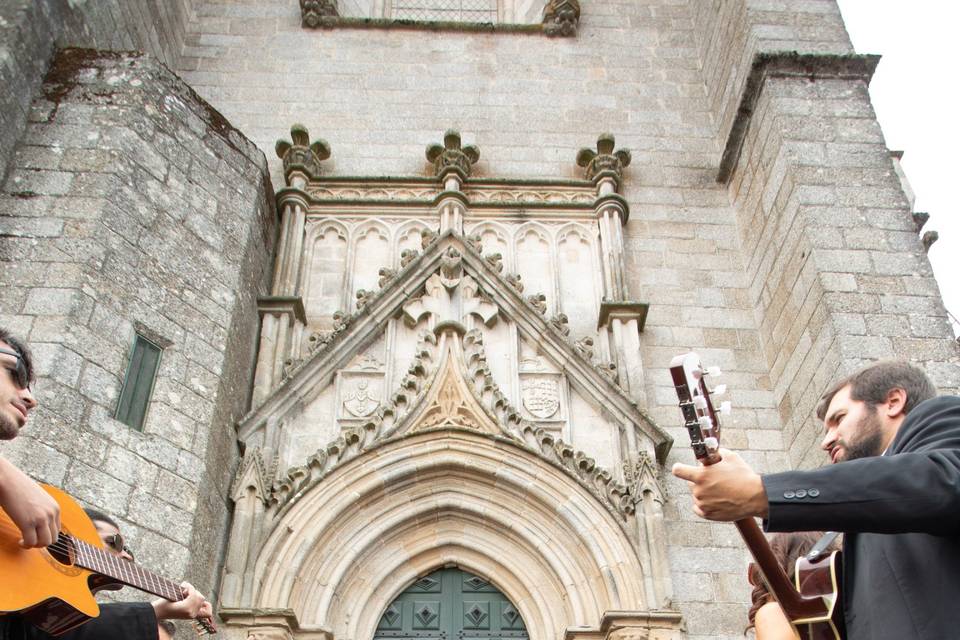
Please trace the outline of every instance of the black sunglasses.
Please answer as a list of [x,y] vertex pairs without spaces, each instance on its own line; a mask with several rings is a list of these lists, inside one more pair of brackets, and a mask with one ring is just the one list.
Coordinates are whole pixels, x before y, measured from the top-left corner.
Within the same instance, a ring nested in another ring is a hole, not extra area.
[[10,355],[16,357],[16,364],[14,369],[10,369],[14,379],[15,384],[21,389],[29,389],[30,385],[29,376],[22,355],[14,351],[5,349],[0,349],[0,354]]
[[123,537],[121,533],[116,533],[104,537],[103,540],[105,545],[117,553],[121,553],[125,551],[132,556],[134,555],[126,545]]

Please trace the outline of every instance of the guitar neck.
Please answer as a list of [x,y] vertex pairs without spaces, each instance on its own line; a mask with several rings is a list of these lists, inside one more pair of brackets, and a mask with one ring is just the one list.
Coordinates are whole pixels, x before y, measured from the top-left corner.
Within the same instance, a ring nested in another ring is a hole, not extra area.
[[748,518],[734,522],[740,532],[770,591],[790,620],[821,617],[830,613],[826,605],[821,598],[805,598],[798,593],[774,555],[764,535],[754,519]]
[[143,568],[134,563],[74,537],[70,537],[75,554],[74,560],[77,565],[105,576],[117,582],[166,599],[174,603],[184,598],[180,586],[172,581]]

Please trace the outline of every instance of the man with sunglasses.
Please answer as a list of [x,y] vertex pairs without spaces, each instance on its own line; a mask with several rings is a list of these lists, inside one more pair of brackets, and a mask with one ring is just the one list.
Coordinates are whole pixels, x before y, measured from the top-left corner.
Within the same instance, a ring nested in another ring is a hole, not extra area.
[[[29,477],[0,455],[0,505],[21,532],[22,537],[20,544],[27,548],[48,546],[55,541],[60,529],[60,514],[59,505]],[[29,413],[37,404],[30,388],[33,378],[32,363],[29,350],[7,331],[0,327],[0,440],[13,440],[26,423]]]
[[[58,637],[62,640],[120,640],[141,639],[156,640],[159,636],[158,622],[168,619],[188,619],[212,615],[212,607],[192,585],[181,583],[186,598],[176,603],[161,599],[151,603],[115,603],[102,605],[100,616]],[[0,455],[0,506],[21,531],[20,545],[27,548],[47,547],[57,539],[60,529],[60,510],[56,502],[34,481]],[[35,381],[30,350],[4,329],[0,327],[0,440],[13,440],[26,423],[29,413],[38,405],[29,386]],[[88,510],[101,539],[109,550],[126,559],[133,559],[124,543],[116,522],[101,512]],[[53,637],[38,630],[16,614],[0,615],[0,640],[45,640]]]

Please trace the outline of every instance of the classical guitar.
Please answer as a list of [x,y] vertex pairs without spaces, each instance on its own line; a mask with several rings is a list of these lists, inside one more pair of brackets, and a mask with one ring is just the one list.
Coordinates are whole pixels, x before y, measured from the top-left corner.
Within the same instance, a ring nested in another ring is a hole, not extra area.
[[[104,548],[93,523],[79,505],[65,493],[49,485],[41,485],[60,505],[62,530],[56,543],[41,549],[24,549],[19,546],[20,531],[5,512],[0,508],[0,613],[19,613],[40,629],[52,635],[59,635],[99,615],[99,607],[92,594],[97,590],[118,585],[127,585],[174,602],[184,598],[179,585],[109,552]],[[204,618],[194,621],[199,634],[217,633],[212,620]]]
[[[757,565],[770,592],[778,602],[802,640],[843,640],[845,632],[839,589],[840,573],[840,555],[838,551],[824,552],[818,544],[811,552],[798,560],[795,572],[795,585],[791,583],[771,550],[766,539],[753,517],[734,522]],[[688,431],[696,458],[705,466],[720,462],[719,446],[721,425],[706,381],[706,377],[720,375],[717,369],[705,369],[694,352],[674,357],[670,365],[671,376],[677,393],[685,427]],[[715,393],[723,392],[719,386]]]

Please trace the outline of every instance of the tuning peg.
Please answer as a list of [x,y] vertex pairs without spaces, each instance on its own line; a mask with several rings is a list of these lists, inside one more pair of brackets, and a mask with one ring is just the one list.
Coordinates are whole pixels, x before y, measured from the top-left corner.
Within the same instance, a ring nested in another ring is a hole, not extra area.
[[692,401],[695,407],[699,410],[707,410],[707,405],[705,397],[701,395],[695,395]]
[[698,421],[702,429],[708,429],[708,430],[713,428],[713,424],[712,420],[709,416],[705,415],[698,418]]
[[718,366],[708,366],[704,371],[705,375],[718,376],[723,374]]
[[725,394],[727,390],[727,384],[721,384],[716,387],[711,391],[711,395],[715,396],[719,396]]
[[713,437],[709,437],[704,439],[704,444],[706,448],[710,451],[714,451],[718,450],[719,446],[719,442],[717,438]]
[[725,415],[729,415],[732,411],[732,406],[731,401],[722,401],[719,408],[721,414]]

